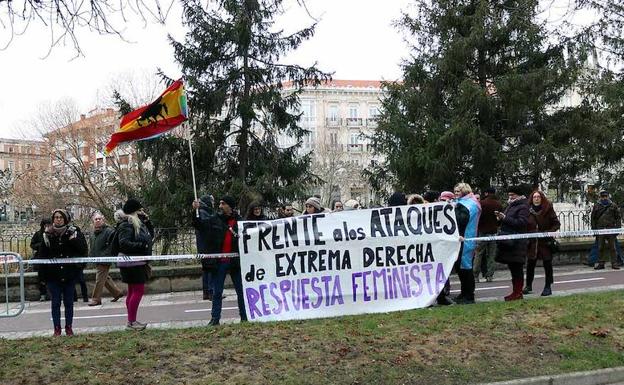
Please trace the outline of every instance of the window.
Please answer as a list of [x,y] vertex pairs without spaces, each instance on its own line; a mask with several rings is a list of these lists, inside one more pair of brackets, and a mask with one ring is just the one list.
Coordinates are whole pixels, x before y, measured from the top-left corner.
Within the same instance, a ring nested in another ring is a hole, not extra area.
[[305,100],[301,100],[301,110],[302,114],[301,121],[303,126],[311,126],[315,124],[316,120],[316,116],[315,105],[313,100],[307,100],[303,99]]
[[379,109],[377,105],[371,105],[370,107],[369,105],[369,110],[368,117],[371,118],[377,118],[379,115]]
[[359,117],[359,112],[358,105],[354,104],[351,104],[349,108],[349,116],[351,119],[355,119]]
[[359,133],[351,133],[350,136],[350,142],[348,142],[352,145],[358,145],[359,143]]
[[328,117],[329,115],[329,120],[333,122],[337,122],[339,118],[338,106],[336,105],[331,105],[329,106],[329,110]]
[[14,171],[15,166],[14,161],[9,161],[8,164],[8,169],[12,171],[13,169]]
[[9,146],[9,153],[13,153],[14,152],[14,148],[11,146]]

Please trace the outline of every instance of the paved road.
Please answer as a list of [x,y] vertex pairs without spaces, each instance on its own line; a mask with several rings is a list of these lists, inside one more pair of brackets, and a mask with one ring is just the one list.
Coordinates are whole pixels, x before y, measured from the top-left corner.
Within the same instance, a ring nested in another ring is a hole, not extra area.
[[[177,293],[146,295],[139,310],[139,321],[150,323],[149,327],[168,328],[177,328],[206,325],[210,318],[211,302],[202,300],[200,292],[183,292]],[[565,295],[593,291],[624,289],[624,270],[620,271],[607,270],[597,271],[581,266],[566,266],[555,268],[555,283],[553,287],[553,295]],[[74,328],[78,333],[91,332],[103,332],[124,329],[126,321],[126,311],[123,299],[116,303],[111,303],[107,297],[101,306],[89,307],[83,301],[76,304],[74,318]],[[25,311],[19,317],[0,319],[0,337],[9,338],[21,338],[40,335],[51,335],[51,322],[49,302],[27,302]],[[477,301],[500,300],[511,291],[511,284],[508,272],[497,272],[494,282],[483,282],[477,283],[476,293]],[[222,318],[222,322],[236,322],[238,315],[235,293],[231,290],[226,290],[227,297],[224,301]],[[527,297],[538,298],[544,283],[543,271],[539,266],[533,287],[535,292]],[[459,292],[459,282],[452,280],[452,293]]]

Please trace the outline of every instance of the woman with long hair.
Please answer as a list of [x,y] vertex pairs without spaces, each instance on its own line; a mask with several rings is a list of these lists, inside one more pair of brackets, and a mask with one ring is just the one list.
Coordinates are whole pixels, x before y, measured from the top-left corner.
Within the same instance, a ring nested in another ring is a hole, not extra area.
[[[551,286],[554,281],[552,261],[552,250],[548,243],[554,240],[551,238],[542,238],[536,239],[534,238],[529,241],[527,256],[526,285],[522,294],[531,294],[535,268],[538,260],[542,260],[545,273],[545,285],[541,295],[548,296],[552,294]],[[534,191],[531,196],[529,208],[528,225],[527,232],[554,232],[559,230],[560,226],[560,222],[556,214],[552,205],[542,191]]]
[[[112,247],[118,251],[118,255],[137,256],[152,255],[153,233],[153,229],[149,223],[147,216],[142,210],[142,206],[140,202],[131,198],[123,206],[123,212],[126,216],[126,219],[121,221],[117,228],[117,247]],[[122,281],[128,285],[126,301],[127,315],[128,319],[127,328],[133,330],[142,330],[146,328],[146,324],[137,321],[137,315],[140,302],[144,294],[145,288],[145,283],[149,280],[151,269],[146,261],[131,261],[129,262],[120,262],[117,264],[120,269]]]
[[[74,335],[73,328],[73,307],[75,286],[81,271],[81,265],[74,263],[68,264],[56,264],[42,265],[40,269],[44,279],[47,283],[51,298],[51,310],[55,336],[61,336],[61,316],[60,307],[62,299],[65,311],[65,333],[69,336]],[[87,257],[88,247],[84,236],[78,227],[70,223],[70,217],[67,211],[60,209],[55,209],[52,214],[52,224],[46,226],[43,235],[43,241],[40,245],[37,257],[43,259],[55,258],[59,259],[79,257]]]

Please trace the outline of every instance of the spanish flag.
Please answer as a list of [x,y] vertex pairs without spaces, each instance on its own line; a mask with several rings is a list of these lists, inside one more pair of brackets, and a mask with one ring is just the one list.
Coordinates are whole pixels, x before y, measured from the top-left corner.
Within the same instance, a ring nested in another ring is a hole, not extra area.
[[104,153],[109,154],[120,143],[154,138],[159,136],[174,128],[187,120],[188,113],[186,97],[184,86],[181,80],[177,80],[170,86],[154,101],[150,104],[142,107],[127,114],[122,117],[119,130],[112,134],[111,138],[105,148]]

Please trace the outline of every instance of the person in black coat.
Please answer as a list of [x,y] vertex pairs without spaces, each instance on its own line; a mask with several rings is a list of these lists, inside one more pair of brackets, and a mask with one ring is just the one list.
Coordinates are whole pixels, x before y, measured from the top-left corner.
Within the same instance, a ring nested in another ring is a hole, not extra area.
[[[497,251],[496,261],[507,264],[511,273],[512,279],[513,290],[511,294],[505,297],[505,301],[518,300],[524,298],[522,293],[524,282],[523,266],[527,256],[528,240],[524,239],[499,241]],[[508,206],[504,213],[496,211],[495,214],[501,225],[499,234],[502,235],[526,233],[528,228],[529,214],[529,208],[528,201],[524,194],[524,187],[517,186],[508,189]]]
[[[40,223],[40,229],[35,233],[31,239],[30,247],[33,251],[33,255],[32,258],[35,259],[39,258],[39,250],[43,241],[43,236],[46,227],[51,225],[52,223],[51,219],[47,218],[43,218]],[[45,301],[49,300],[49,296],[46,283],[43,277],[42,271],[38,265],[34,265],[34,269],[37,273],[37,280],[40,297],[40,301]]]
[[[195,230],[197,251],[200,255],[209,253],[209,230],[210,220],[214,213],[214,200],[212,195],[207,195],[200,198],[198,208],[192,211],[192,223]],[[205,258],[201,260],[202,268],[202,279],[203,299],[212,301],[214,290],[212,280],[212,273],[216,265],[215,260]]]
[[[113,254],[116,250],[118,255],[135,256],[147,256],[152,254],[153,238],[154,231],[147,215],[143,212],[141,203],[135,199],[130,198],[123,206],[123,212],[127,217],[118,224],[116,238],[113,243]],[[151,269],[147,261],[131,261],[129,262],[118,262],[117,265],[120,269],[122,281],[128,285],[126,303],[128,318],[127,329],[142,330],[148,325],[137,321],[138,308],[145,291],[145,284],[150,278]]]
[[[65,310],[65,333],[70,336],[74,334],[72,329],[73,315],[73,302],[75,290],[75,286],[81,271],[79,264],[73,263],[69,264],[47,264],[40,267],[44,279],[47,283],[51,296],[51,310],[55,336],[61,336],[60,306],[62,298]],[[43,239],[36,257],[43,259],[54,258],[58,259],[78,257],[87,257],[88,247],[84,236],[78,227],[70,223],[69,213],[62,209],[55,209],[52,215],[52,225],[46,227],[43,235]]]
[[[219,212],[205,220],[203,225],[207,232],[207,249],[208,253],[238,253],[238,222],[243,219],[234,211],[236,207],[236,200],[230,196],[223,196],[219,202]],[[212,271],[212,280],[214,285],[214,289],[210,325],[213,326],[219,325],[220,321],[222,306],[222,296],[226,274],[229,272],[236,291],[240,318],[242,322],[247,320],[243,295],[241,274],[240,259],[236,258],[223,257],[210,259],[210,263],[215,265]],[[199,209],[199,201],[195,200],[192,205],[194,209]]]

